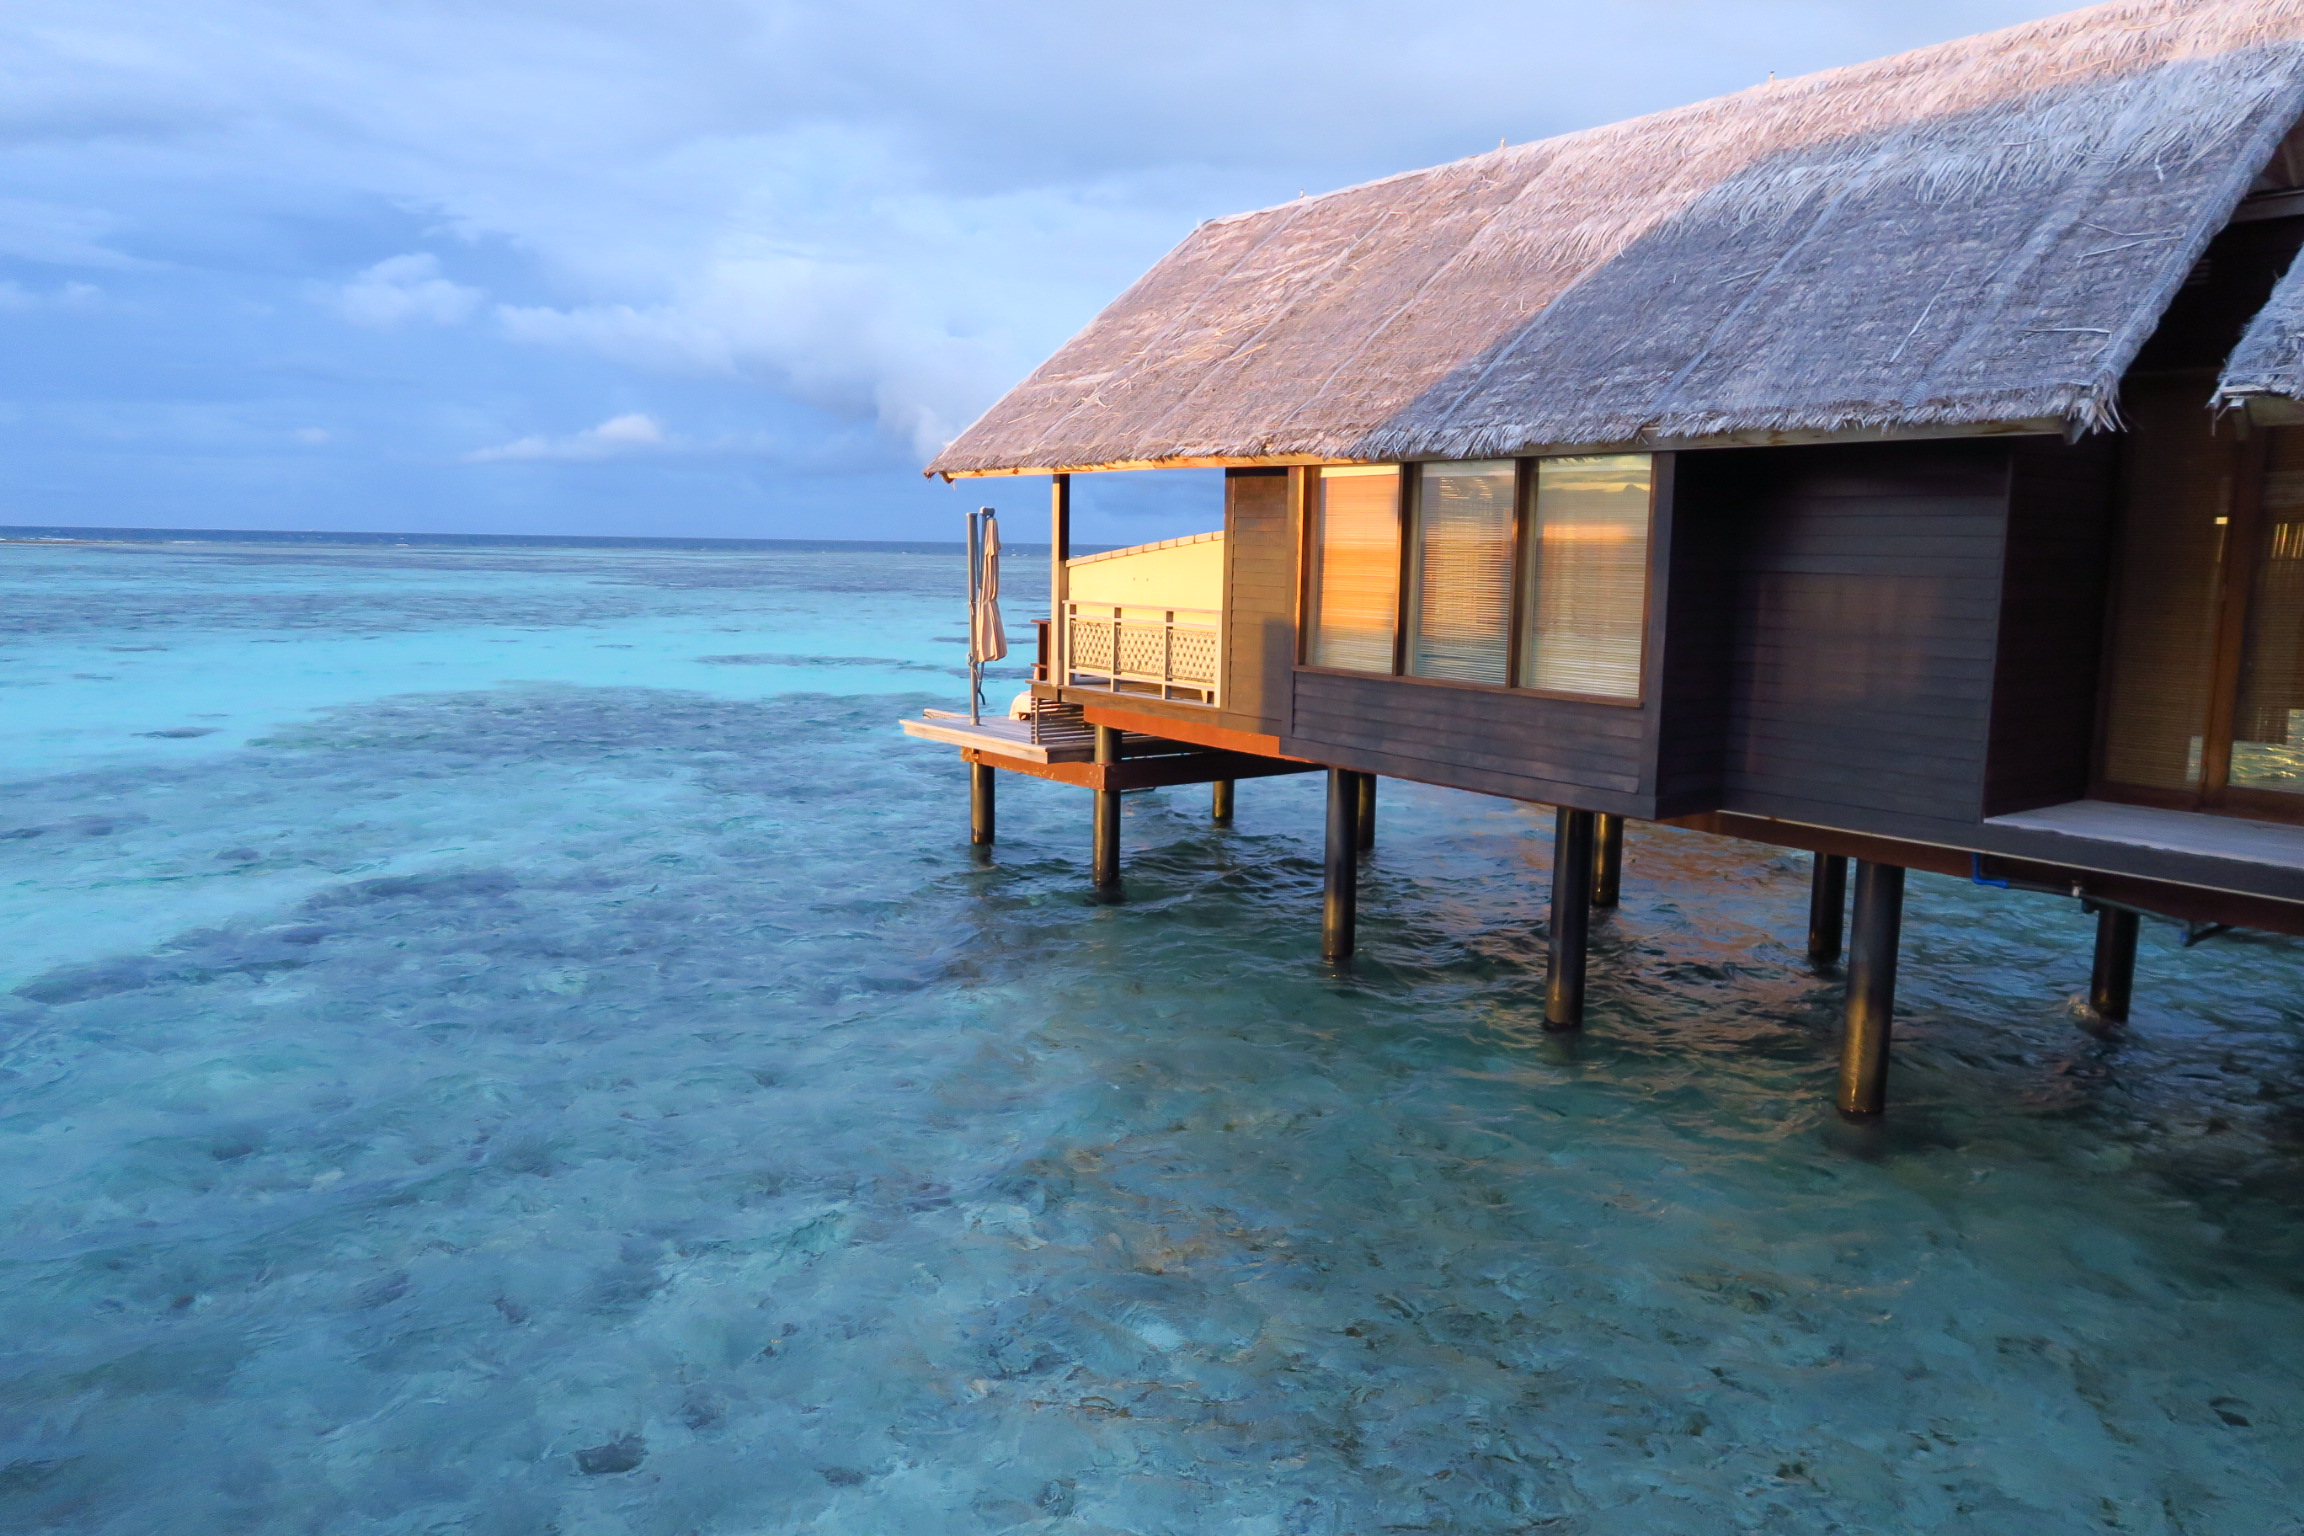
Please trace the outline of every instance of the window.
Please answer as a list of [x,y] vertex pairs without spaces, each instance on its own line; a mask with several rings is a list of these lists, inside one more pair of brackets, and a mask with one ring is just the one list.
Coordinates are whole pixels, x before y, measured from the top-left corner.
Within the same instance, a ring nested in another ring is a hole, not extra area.
[[1400,475],[1397,467],[1348,466],[1321,469],[1317,489],[1311,634],[1306,659],[1313,665],[1387,674],[1393,672],[1400,561],[1399,495]]
[[1618,455],[1538,460],[1525,594],[1524,640],[1517,681],[1521,687],[1629,700],[1641,697],[1653,473],[1649,455]]
[[1638,703],[1642,698],[1654,476],[1653,455],[1617,455],[1321,468],[1313,486],[1305,662],[1315,666]]
[[1510,681],[1510,634],[1516,515],[1516,463],[1507,460],[1421,465],[1417,477],[1409,589],[1407,672],[1415,676],[1504,685]]

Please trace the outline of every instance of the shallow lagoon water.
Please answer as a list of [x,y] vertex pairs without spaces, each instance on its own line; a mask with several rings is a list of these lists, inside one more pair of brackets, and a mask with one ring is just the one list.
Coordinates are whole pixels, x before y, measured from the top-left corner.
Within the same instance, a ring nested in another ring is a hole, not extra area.
[[0,1530],[164,1533],[1362,1532],[2298,1532],[2304,1499],[2304,946],[2246,935],[2186,949],[2147,929],[2135,1025],[2115,1041],[2076,1028],[2089,924],[2068,902],[1913,878],[1892,1123],[1858,1137],[1828,1113],[1837,989],[1800,963],[1805,860],[1684,832],[1632,829],[1624,907],[1597,928],[1590,1030],[1564,1043],[1539,1028],[1548,817],[1538,809],[1388,782],[1363,901],[1364,960],[1348,978],[1316,964],[1320,791],[1314,778],[1244,783],[1236,830],[1210,828],[1202,789],[1129,797],[1126,906],[1087,901],[1085,802],[1059,786],[1004,782],[997,855],[971,859],[958,763],[893,733],[899,712],[958,701],[953,556],[59,546],[0,550],[5,953],[0,955]]

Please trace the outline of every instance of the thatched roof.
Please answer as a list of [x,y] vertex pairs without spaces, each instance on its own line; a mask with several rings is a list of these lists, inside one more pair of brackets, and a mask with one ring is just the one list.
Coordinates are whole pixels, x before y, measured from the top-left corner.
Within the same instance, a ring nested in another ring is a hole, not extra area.
[[1750,432],[1914,428],[2052,418],[2094,427],[2115,421],[2117,381],[2191,265],[2304,108],[2304,0],[2160,0],[2109,5],[1206,223],[933,461],[931,473],[989,473],[1183,461],[1452,458]]
[[2230,358],[2216,392],[2218,405],[2235,405],[2250,396],[2277,396],[2304,400],[2304,262],[2299,262],[2278,284],[2268,302],[2251,323]]

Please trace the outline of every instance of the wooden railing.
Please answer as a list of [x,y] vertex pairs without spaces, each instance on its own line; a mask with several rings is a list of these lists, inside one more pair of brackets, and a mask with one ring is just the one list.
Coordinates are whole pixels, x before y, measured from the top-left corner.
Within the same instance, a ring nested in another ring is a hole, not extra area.
[[1065,657],[1070,685],[1215,706],[1220,700],[1222,670],[1221,613],[1213,610],[1160,608],[1071,602],[1066,604]]

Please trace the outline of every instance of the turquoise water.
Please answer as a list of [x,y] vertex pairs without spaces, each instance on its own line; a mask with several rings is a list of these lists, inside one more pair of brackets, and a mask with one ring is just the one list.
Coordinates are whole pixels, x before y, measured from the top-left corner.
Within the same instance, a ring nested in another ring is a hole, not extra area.
[[1860,1137],[1829,1116],[1836,988],[1800,964],[1804,860],[1684,832],[1632,829],[1624,906],[1597,929],[1591,1029],[1564,1043],[1539,1029],[1546,813],[1387,781],[1352,976],[1317,965],[1318,780],[1243,783],[1236,830],[1212,829],[1201,789],[1129,797],[1127,905],[1087,900],[1085,801],[1059,786],[1005,781],[996,857],[970,859],[958,763],[894,732],[900,712],[960,702],[956,556],[911,553],[346,549],[210,546],[4,548],[0,1017],[0,1530],[114,1533],[1567,1532],[2291,1533],[2304,1529],[2304,1087],[2296,943],[2241,935],[2186,950],[2148,929],[2133,1028],[2106,1040],[2076,1027],[2089,929],[2070,903],[1914,877],[1892,1123]]

